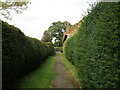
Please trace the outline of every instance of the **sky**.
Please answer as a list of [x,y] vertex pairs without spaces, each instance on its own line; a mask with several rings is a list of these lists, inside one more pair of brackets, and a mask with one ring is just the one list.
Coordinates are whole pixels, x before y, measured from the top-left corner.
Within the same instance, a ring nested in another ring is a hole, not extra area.
[[97,1],[95,0],[31,0],[31,4],[29,6],[27,10],[23,11],[23,13],[21,14],[13,14],[12,21],[9,21],[9,23],[19,28],[20,28],[21,31],[25,33],[24,34],[31,37],[36,38],[40,40],[42,38],[44,31],[48,29],[50,25],[54,22],[61,21],[67,21],[71,23],[72,24],[74,24],[80,21],[82,18],[83,16],[81,15],[86,13],[88,7],[89,9],[90,7],[88,3],[92,3]]

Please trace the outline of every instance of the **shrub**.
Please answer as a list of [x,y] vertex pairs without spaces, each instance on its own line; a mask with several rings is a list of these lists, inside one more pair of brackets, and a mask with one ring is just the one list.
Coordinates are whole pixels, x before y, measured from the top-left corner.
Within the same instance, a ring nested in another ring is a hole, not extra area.
[[63,47],[64,46],[60,47],[60,52],[63,52]]
[[72,62],[77,68],[79,72],[80,82],[84,88],[118,88],[120,87],[119,82],[120,84],[120,76],[119,78],[120,72],[120,49],[119,51],[120,47],[119,42],[120,44],[120,30],[119,21],[118,17],[120,16],[120,9],[119,11],[120,6],[120,2],[101,2],[97,4],[96,5],[96,6],[92,8],[91,13],[90,11],[86,17],[85,16],[82,23],[78,30],[78,33],[66,41],[65,49],[65,54],[68,60]]
[[47,44],[40,41],[34,38],[29,38],[31,37],[26,36],[17,28],[13,26],[6,23],[7,22],[3,22],[1,23],[2,25],[2,65],[3,72],[2,74],[3,88],[7,88],[11,86],[15,81],[29,72],[30,72],[40,66],[40,64],[42,64],[48,56],[54,55],[55,53],[53,46],[51,43],[47,43]]
[[60,51],[60,47],[54,47],[55,51],[58,52]]

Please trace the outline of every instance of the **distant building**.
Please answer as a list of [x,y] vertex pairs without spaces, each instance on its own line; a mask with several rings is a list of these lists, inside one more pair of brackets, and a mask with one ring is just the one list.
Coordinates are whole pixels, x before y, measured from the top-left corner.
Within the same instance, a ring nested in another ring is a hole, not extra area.
[[68,38],[72,36],[76,33],[77,33],[77,30],[80,25],[82,20],[79,21],[79,22],[72,27],[69,25],[69,22],[66,22],[66,32],[64,32],[63,38],[63,42],[67,40]]

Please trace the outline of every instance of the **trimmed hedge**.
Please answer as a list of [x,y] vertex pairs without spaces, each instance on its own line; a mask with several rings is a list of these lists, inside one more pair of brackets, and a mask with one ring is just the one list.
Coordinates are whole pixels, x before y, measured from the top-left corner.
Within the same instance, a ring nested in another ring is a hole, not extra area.
[[3,72],[2,74],[3,88],[7,88],[12,85],[15,81],[29,72],[30,72],[40,66],[40,64],[42,64],[48,56],[54,55],[55,53],[53,46],[51,43],[44,43],[34,38],[29,38],[31,37],[26,36],[17,28],[13,26],[6,23],[7,22],[3,22],[1,23],[2,25],[2,65]]
[[90,11],[86,17],[85,16],[82,23],[78,30],[78,33],[72,37],[67,40],[65,46],[64,51],[65,49],[65,55],[69,61],[73,63],[77,68],[79,72],[80,82],[84,89],[85,88],[119,88],[120,86],[120,42],[120,28],[119,24],[120,24],[119,20],[120,14],[120,2],[101,2],[97,4],[96,5],[96,6],[92,8],[91,13]]

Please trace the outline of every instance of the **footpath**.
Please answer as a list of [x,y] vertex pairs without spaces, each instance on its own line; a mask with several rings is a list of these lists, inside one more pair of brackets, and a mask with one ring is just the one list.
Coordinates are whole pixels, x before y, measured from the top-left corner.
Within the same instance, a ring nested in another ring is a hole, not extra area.
[[52,88],[74,88],[74,87],[71,76],[67,70],[66,69],[64,65],[61,60],[63,58],[60,56],[60,52],[57,52],[56,55],[56,59],[55,68],[56,76],[52,83]]

